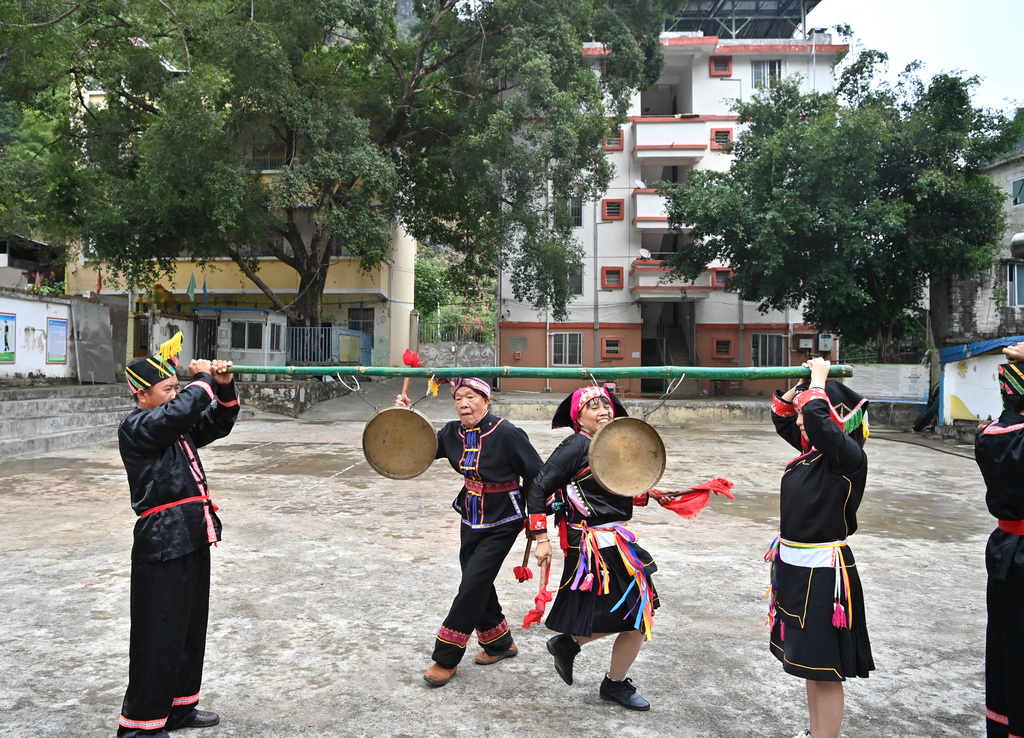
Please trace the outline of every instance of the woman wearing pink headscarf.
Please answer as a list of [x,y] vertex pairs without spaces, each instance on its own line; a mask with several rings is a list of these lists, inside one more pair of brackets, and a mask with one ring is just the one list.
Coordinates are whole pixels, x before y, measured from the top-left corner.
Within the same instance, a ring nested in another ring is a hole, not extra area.
[[[487,382],[478,378],[462,378],[449,380],[458,419],[449,422],[437,432],[437,458],[447,458],[453,469],[463,477],[463,486],[451,505],[461,516],[459,557],[462,575],[458,591],[436,636],[432,657],[434,662],[422,676],[433,687],[445,686],[455,675],[474,629],[482,649],[473,660],[478,665],[491,665],[518,653],[494,586],[495,578],[523,527],[527,512],[522,490],[527,488],[543,462],[524,431],[489,411],[491,388]],[[409,399],[403,392],[396,400],[396,405],[411,407]]]
[[[547,641],[548,651],[554,656],[556,671],[567,684],[573,684],[573,663],[583,644],[615,634],[610,667],[601,685],[599,696],[631,710],[649,710],[650,703],[638,695],[627,674],[645,640],[649,639],[658,597],[651,576],[657,568],[650,554],[636,543],[636,537],[624,524],[631,519],[634,505],[646,505],[651,494],[661,502],[667,502],[674,493],[657,488],[633,498],[612,494],[600,486],[590,471],[589,452],[591,438],[602,425],[627,413],[619,399],[605,387],[588,386],[575,391],[561,403],[552,421],[552,428],[572,427],[575,433],[564,440],[534,478],[527,495],[531,511],[547,507],[554,512],[566,561],[557,596],[546,620],[547,627],[560,633]],[[551,560],[551,547],[546,532],[546,517],[542,514],[530,514],[530,531],[540,535],[536,555],[539,566]]]

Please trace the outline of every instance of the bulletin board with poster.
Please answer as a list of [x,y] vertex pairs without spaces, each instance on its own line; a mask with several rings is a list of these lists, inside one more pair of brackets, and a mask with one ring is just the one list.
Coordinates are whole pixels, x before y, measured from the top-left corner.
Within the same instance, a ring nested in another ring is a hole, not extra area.
[[16,315],[8,313],[0,313],[0,364],[11,364],[15,363],[16,355]]
[[877,365],[854,365],[853,376],[844,380],[845,384],[869,400],[910,403],[915,404],[926,403],[929,395],[929,366],[921,364],[893,365],[879,364]]
[[67,349],[68,319],[47,318],[46,349],[46,364],[67,364]]

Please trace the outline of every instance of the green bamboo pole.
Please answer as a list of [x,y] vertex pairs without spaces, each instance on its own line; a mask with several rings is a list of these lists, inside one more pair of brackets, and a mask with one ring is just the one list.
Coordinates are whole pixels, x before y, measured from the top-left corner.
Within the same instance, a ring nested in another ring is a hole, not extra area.
[[[233,365],[229,371],[238,374],[253,374],[311,376],[345,376],[447,378],[472,376],[481,378],[504,377],[590,380],[605,380],[639,378],[676,378],[682,375],[692,379],[747,380],[803,378],[810,376],[810,369],[799,366],[775,367],[692,367],[670,366],[578,368],[524,367],[499,366],[443,368],[371,366],[284,366],[278,367]],[[828,376],[836,378],[853,376],[853,367],[849,365],[831,365]]]

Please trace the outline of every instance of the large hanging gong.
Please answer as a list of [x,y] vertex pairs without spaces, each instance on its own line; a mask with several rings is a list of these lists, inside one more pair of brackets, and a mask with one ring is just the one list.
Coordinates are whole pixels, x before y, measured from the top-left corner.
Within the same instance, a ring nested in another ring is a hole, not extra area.
[[427,470],[435,458],[437,450],[437,433],[423,414],[411,408],[391,407],[378,412],[364,427],[362,445],[365,458],[372,468],[381,475],[393,479],[410,479],[420,475]]
[[656,485],[663,475],[666,465],[666,453],[662,439],[653,427],[644,421],[634,417],[619,417],[599,427],[590,444],[589,459],[591,470],[595,478],[603,488],[615,494],[630,497],[643,493]]

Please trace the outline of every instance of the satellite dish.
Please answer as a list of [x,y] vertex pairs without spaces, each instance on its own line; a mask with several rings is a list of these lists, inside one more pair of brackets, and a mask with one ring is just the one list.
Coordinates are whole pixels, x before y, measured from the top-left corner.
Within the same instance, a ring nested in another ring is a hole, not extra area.
[[634,183],[637,188],[642,189],[647,189],[647,186],[645,182],[639,179],[637,179]]
[[645,248],[639,248],[639,254],[642,259],[651,259],[651,252]]

